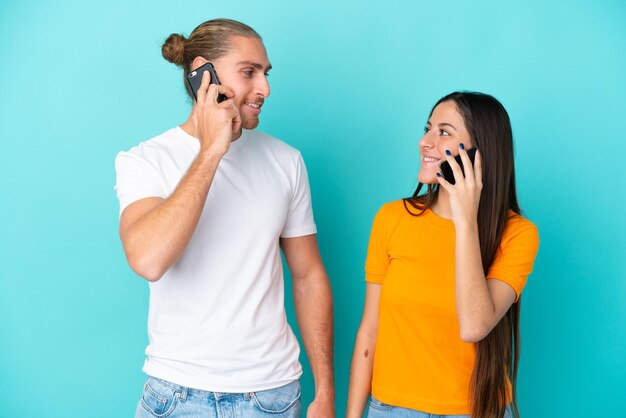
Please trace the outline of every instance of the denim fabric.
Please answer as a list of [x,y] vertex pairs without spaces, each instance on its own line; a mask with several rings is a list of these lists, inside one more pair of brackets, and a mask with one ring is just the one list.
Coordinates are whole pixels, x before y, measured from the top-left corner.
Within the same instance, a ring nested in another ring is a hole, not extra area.
[[135,413],[135,418],[165,417],[176,418],[182,417],[231,418],[254,418],[258,417],[291,418],[300,418],[301,404],[300,396],[302,391],[298,380],[278,388],[261,391],[245,393],[225,393],[205,391],[183,387],[157,378],[149,377],[144,386],[144,391]]
[[[372,396],[370,396],[369,407],[367,418],[470,418],[470,415],[442,415],[432,414],[415,410],[389,405],[381,402]],[[504,418],[511,418],[511,412],[508,406]]]

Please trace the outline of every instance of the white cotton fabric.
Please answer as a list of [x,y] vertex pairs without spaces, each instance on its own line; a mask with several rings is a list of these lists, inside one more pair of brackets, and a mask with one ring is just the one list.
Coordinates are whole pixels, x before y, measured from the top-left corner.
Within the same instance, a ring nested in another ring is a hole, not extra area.
[[[188,387],[217,392],[246,392],[276,388],[299,378],[302,373],[298,343],[287,321],[284,303],[284,279],[278,239],[316,234],[306,167],[299,152],[282,141],[260,132],[244,130],[241,137],[233,143],[219,164],[197,227],[183,255],[158,282],[150,283],[150,302],[148,323],[149,343],[143,370],[146,374]],[[120,204],[120,215],[128,205],[142,198],[153,197],[167,198],[174,190],[199,152],[199,141],[177,127],[116,156],[116,188]]]

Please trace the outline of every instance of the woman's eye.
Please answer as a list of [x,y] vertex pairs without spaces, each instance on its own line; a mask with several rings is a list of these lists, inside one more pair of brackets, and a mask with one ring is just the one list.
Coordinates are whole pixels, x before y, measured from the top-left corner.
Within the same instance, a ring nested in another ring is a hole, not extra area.
[[440,129],[440,135],[443,136],[449,136],[450,134],[446,131],[442,129],[441,131]]
[[430,128],[426,127],[424,127],[424,133],[428,133],[430,130]]

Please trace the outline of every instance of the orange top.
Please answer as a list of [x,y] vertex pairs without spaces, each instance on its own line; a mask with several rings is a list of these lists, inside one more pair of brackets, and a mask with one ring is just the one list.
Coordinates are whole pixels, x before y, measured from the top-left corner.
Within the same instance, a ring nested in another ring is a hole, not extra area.
[[[475,345],[461,340],[455,305],[455,233],[454,224],[428,210],[419,216],[410,216],[401,200],[385,204],[375,217],[371,234],[366,265],[366,281],[382,285],[379,309],[379,325],[375,351],[372,387],[372,395],[384,403],[434,414],[470,414],[469,396],[470,380],[475,360]],[[502,241],[487,277],[503,281],[511,286],[519,296],[531,271],[538,247],[538,229],[529,221],[512,212],[503,234]]]

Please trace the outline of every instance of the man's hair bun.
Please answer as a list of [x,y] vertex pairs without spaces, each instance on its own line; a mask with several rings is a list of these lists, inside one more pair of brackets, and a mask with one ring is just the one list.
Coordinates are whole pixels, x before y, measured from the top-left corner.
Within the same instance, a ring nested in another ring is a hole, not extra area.
[[186,41],[185,37],[179,34],[171,34],[164,43],[162,47],[162,56],[168,61],[178,66],[182,66],[184,61],[183,60]]

